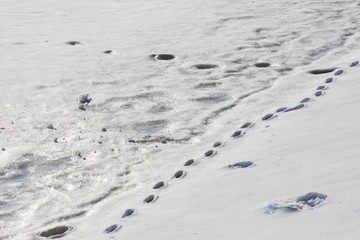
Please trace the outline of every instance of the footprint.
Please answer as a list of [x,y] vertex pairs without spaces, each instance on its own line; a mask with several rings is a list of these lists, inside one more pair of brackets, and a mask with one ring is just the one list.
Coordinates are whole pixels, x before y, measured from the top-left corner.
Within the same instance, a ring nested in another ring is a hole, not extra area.
[[157,183],[153,186],[153,189],[159,189],[164,187],[165,185],[166,184],[162,181],[161,181]]
[[78,41],[69,41],[65,43],[68,45],[73,45],[71,46],[80,45],[82,44]]
[[324,86],[319,86],[318,85],[317,90],[325,90],[327,88]]
[[325,83],[329,83],[333,82],[333,78],[327,78],[325,82]]
[[39,233],[38,235],[42,237],[54,238],[58,238],[62,237],[72,230],[74,228],[67,226],[60,226],[53,228],[43,232]]
[[153,54],[149,56],[151,57],[158,60],[171,60],[175,58],[175,56],[171,54]]
[[284,111],[287,112],[298,110],[306,106],[304,105],[306,104],[301,103],[303,104],[300,104],[296,106],[293,108],[289,108]]
[[276,112],[280,112],[284,111],[288,109],[287,107],[280,107],[282,108],[278,108],[276,111]]
[[316,91],[314,95],[317,97],[324,95],[323,94],[323,92],[321,91],[317,91],[317,93]]
[[263,121],[271,119],[274,115],[272,114],[269,114],[265,115],[262,119]]
[[296,202],[300,203],[304,205],[307,205],[311,207],[314,207],[318,205],[324,201],[327,197],[327,195],[320,193],[315,192],[311,192],[304,195],[300,196],[296,198]]
[[254,66],[258,67],[259,68],[265,68],[270,66],[270,63],[262,62],[254,64]]
[[187,160],[184,165],[185,166],[189,166],[193,165],[195,161],[193,160],[195,159],[189,159],[191,160]]
[[308,98],[304,98],[304,99],[299,102],[301,103],[305,103],[311,100],[311,99],[307,97]]
[[156,201],[159,197],[152,194],[152,195],[147,196],[144,200],[143,202],[146,204],[152,203]]
[[337,70],[339,71],[336,71],[334,75],[336,76],[340,75],[345,71],[341,70]]
[[252,124],[251,122],[247,122],[240,127],[243,129],[250,127]]
[[104,230],[104,233],[108,233],[115,232],[122,228],[122,225],[119,225],[119,226],[116,224],[110,226]]
[[179,179],[185,177],[186,173],[185,171],[181,170],[177,171],[174,175],[173,178]]
[[318,69],[312,70],[308,73],[310,73],[314,75],[324,74],[332,72],[337,69],[335,68],[329,68],[327,69]]
[[352,62],[350,65],[350,67],[353,67],[358,65],[359,63],[359,61],[354,61],[356,62]]
[[249,161],[241,161],[243,162],[239,162],[226,166],[229,168],[233,168],[231,169],[238,168],[245,168],[249,167],[253,165],[253,162]]
[[106,50],[102,52],[105,54],[112,54],[113,52],[113,50]]
[[202,70],[217,68],[218,66],[219,65],[211,64],[197,64],[193,66],[193,67],[197,69]]
[[240,130],[236,131],[232,134],[233,139],[234,138],[236,138],[242,136],[244,133]]
[[208,151],[204,153],[204,155],[205,157],[209,157],[215,155],[215,151],[213,150],[208,150]]
[[123,218],[133,215],[135,211],[135,209],[127,209],[122,216],[122,218]]
[[214,143],[213,147],[215,148],[221,146],[222,144],[222,142],[217,142],[215,143]]

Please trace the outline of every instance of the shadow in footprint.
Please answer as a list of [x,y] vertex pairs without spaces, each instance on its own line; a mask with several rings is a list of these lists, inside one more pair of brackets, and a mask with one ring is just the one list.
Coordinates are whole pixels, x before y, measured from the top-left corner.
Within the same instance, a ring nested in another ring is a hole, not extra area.
[[264,121],[268,120],[272,118],[273,118],[274,115],[272,114],[267,114],[261,119]]
[[153,186],[153,189],[159,189],[164,187],[165,185],[166,184],[162,181],[161,181],[157,183]]
[[333,82],[333,78],[327,78],[325,82],[325,83],[329,83]]
[[252,124],[251,122],[247,122],[240,127],[243,129],[250,127]]
[[122,216],[122,218],[128,217],[134,214],[135,210],[136,209],[127,209]]
[[350,67],[353,67],[358,65],[359,63],[359,61],[354,61],[356,62],[352,62],[350,65]]
[[153,54],[149,56],[157,60],[167,60],[165,61],[171,60],[175,58],[175,56],[171,54]]
[[218,142],[214,143],[213,147],[216,148],[222,145],[222,142]]
[[203,156],[208,157],[213,156],[215,153],[215,151],[213,150],[209,150],[203,154],[205,155]]
[[195,161],[193,160],[195,159],[189,159],[191,160],[187,160],[184,165],[185,166],[189,166],[193,165]]
[[193,67],[197,69],[202,70],[217,68],[218,66],[219,65],[211,64],[197,64],[193,66]]
[[113,50],[106,50],[102,52],[105,54],[112,54],[113,52]]
[[73,229],[72,227],[66,226],[60,226],[53,228],[43,232],[39,233],[38,235],[42,237],[57,238],[63,237],[65,235]]
[[270,66],[270,63],[262,62],[254,64],[255,67],[260,68],[265,68]]
[[282,112],[288,109],[287,107],[282,107],[280,108],[279,108],[275,111],[278,112]]
[[71,46],[80,45],[82,44],[78,41],[69,41],[65,43],[68,45],[73,45]]
[[241,137],[244,133],[240,130],[236,131],[232,134],[233,139],[234,138]]
[[159,197],[152,194],[152,195],[147,196],[144,200],[143,202],[146,204],[152,203],[156,201]]
[[317,93],[316,91],[314,95],[317,97],[324,95],[323,94],[323,92],[321,91],[317,91]]
[[232,168],[230,169],[239,168],[245,168],[249,167],[253,165],[253,162],[249,161],[241,161],[243,162],[238,162],[227,166],[227,168]]
[[337,69],[335,68],[329,68],[327,69],[318,69],[312,70],[308,73],[310,73],[314,75],[324,74],[332,72]]
[[122,225],[119,225],[115,224],[110,226],[104,230],[104,233],[108,233],[115,232],[121,229],[122,227]]
[[306,104],[301,103],[303,104],[300,104],[296,106],[293,108],[289,108],[284,111],[287,112],[298,110],[306,106],[304,105]]
[[307,97],[308,98],[304,98],[304,99],[299,102],[301,103],[305,103],[311,100],[311,99]]
[[296,198],[296,202],[305,205],[312,207],[314,207],[318,205],[324,201],[327,197],[327,195],[320,193],[315,192],[311,192],[304,195],[300,196]]
[[319,86],[318,85],[317,90],[325,90],[327,88],[324,86]]
[[336,71],[334,74],[336,76],[340,75],[345,71],[341,70]]
[[173,177],[174,178],[178,179],[182,178],[186,176],[186,172],[182,170],[180,170],[176,172]]

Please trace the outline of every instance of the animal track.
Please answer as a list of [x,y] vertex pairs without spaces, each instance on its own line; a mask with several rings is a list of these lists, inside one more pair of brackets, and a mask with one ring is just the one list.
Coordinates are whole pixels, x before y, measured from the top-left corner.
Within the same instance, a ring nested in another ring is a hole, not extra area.
[[324,86],[319,86],[318,85],[317,90],[325,90],[327,88]]
[[217,142],[215,143],[214,143],[213,147],[215,148],[221,146],[223,144],[221,142]]
[[321,91],[317,91],[317,93],[316,91],[314,95],[317,97],[324,95],[323,94],[323,92]]
[[232,135],[233,138],[236,138],[241,136],[245,134],[240,130],[237,131],[235,131]]
[[104,233],[109,233],[117,231],[122,228],[122,225],[118,226],[119,225],[115,224],[110,226],[104,230]]
[[334,74],[336,76],[340,75],[345,71],[341,70],[336,71]]
[[195,161],[193,160],[195,159],[191,159],[187,161],[186,161],[184,165],[185,166],[189,166],[193,165]]
[[300,196],[296,198],[296,202],[300,203],[304,205],[307,205],[311,207],[314,207],[318,205],[324,201],[327,197],[327,195],[320,193],[315,192],[311,192],[304,195]]
[[69,41],[65,43],[68,45],[73,45],[71,46],[80,45],[82,44],[78,41]]
[[262,62],[254,64],[254,66],[258,67],[259,68],[265,68],[270,66],[270,63]]
[[282,107],[280,108],[279,108],[275,111],[277,112],[281,112],[287,110],[285,109],[289,109],[286,107]]
[[186,173],[185,171],[181,170],[180,170],[176,172],[173,177],[174,178],[178,179],[181,178],[185,177]]
[[271,119],[274,115],[272,114],[267,114],[261,119],[264,121]]
[[299,102],[301,103],[305,103],[311,100],[311,99],[307,97],[308,98],[304,98],[304,99]]
[[329,83],[333,82],[333,78],[327,78],[325,82],[325,83]]
[[67,226],[60,226],[53,228],[43,232],[39,233],[38,235],[42,237],[54,238],[58,238],[62,237],[72,230],[74,228]]
[[354,61],[356,62],[352,62],[350,65],[350,67],[353,67],[358,65],[359,63],[359,61]]
[[306,104],[301,103],[303,104],[300,104],[296,106],[293,108],[289,108],[284,111],[287,112],[298,110],[306,106],[304,105]]
[[238,168],[245,168],[249,167],[253,165],[253,162],[249,161],[241,161],[243,162],[239,162],[226,166],[229,168],[233,168],[231,169]]
[[158,60],[171,60],[175,58],[175,56],[171,54],[153,54],[149,56],[151,57]]
[[146,204],[148,204],[154,202],[158,199],[158,196],[156,196],[152,194],[152,195],[147,196],[144,200],[143,202]]
[[197,69],[202,70],[217,68],[218,66],[219,65],[211,64],[197,64],[193,66],[193,67]]
[[159,189],[164,187],[165,185],[166,184],[162,181],[161,181],[157,183],[153,186],[153,189]]
[[242,129],[250,127],[252,124],[251,122],[247,122],[241,126]]
[[208,151],[204,153],[204,155],[205,157],[209,157],[215,154],[214,150],[208,150]]
[[122,216],[122,218],[123,218],[133,215],[135,211],[135,209],[127,209]]
[[330,68],[326,69],[319,69],[311,70],[310,73],[314,75],[324,74],[332,72],[337,69],[335,68]]

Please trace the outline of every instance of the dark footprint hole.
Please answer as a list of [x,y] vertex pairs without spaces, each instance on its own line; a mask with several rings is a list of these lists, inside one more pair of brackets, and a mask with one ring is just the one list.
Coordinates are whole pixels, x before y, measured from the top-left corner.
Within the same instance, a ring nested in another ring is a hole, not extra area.
[[254,64],[254,66],[258,67],[259,68],[265,68],[270,66],[270,63],[262,62]]
[[318,85],[317,90],[323,90],[327,87],[323,86],[319,86]]
[[273,117],[273,114],[269,114],[265,115],[262,119],[264,121],[269,119]]
[[157,183],[153,186],[153,189],[159,189],[165,186],[165,183],[162,181],[161,181]]
[[68,45],[73,45],[71,46],[80,45],[82,44],[78,41],[69,41],[65,43]]
[[197,69],[202,70],[217,68],[218,66],[219,65],[211,64],[197,64],[193,66],[193,67]]
[[314,75],[324,74],[332,72],[337,68],[329,68],[327,69],[318,69],[312,70],[308,73],[310,73]]
[[206,157],[209,157],[214,154],[214,151],[212,150],[210,150],[204,153],[205,158]]
[[313,207],[319,204],[327,198],[327,195],[320,193],[315,192],[311,192],[304,195],[300,196],[296,198],[296,201],[301,203],[304,204],[309,205],[307,206]]
[[278,112],[282,112],[288,109],[287,107],[282,107],[280,108],[279,108],[275,111]]
[[333,82],[333,78],[327,78],[325,82],[325,83],[329,83]]
[[350,67],[353,67],[358,65],[359,63],[359,61],[354,61],[356,62],[352,62],[350,65]]
[[317,91],[317,93],[316,91],[314,95],[317,97],[321,96],[323,94],[322,91]]
[[253,165],[253,162],[249,161],[243,161],[241,162],[236,163],[229,165],[228,164],[228,168],[246,168]]
[[235,131],[232,135],[232,137],[235,137],[233,138],[241,136],[242,132],[241,130],[237,130],[239,131]]
[[250,122],[248,122],[246,123],[241,126],[242,129],[247,128],[253,124]]
[[153,57],[158,60],[171,60],[175,58],[175,56],[171,54],[154,54],[150,56]]
[[177,171],[174,175],[174,178],[178,178],[177,179],[181,178],[185,176],[185,172],[182,170]]
[[298,110],[306,106],[304,104],[300,104],[294,107],[295,108],[290,108],[284,111],[287,112]]
[[104,233],[110,233],[116,231],[114,230],[119,230],[121,228],[121,224],[119,227],[117,224],[115,224],[109,227],[104,230]]
[[218,142],[214,143],[213,147],[216,147],[214,148],[221,146],[223,144],[221,142]]
[[304,99],[299,102],[301,103],[305,103],[311,100],[311,99],[307,97],[308,98],[304,98]]
[[112,50],[105,50],[107,51],[103,51],[103,53],[108,54],[110,54],[114,51]]
[[148,196],[144,199],[144,203],[149,204],[147,203],[151,203],[155,201],[156,201],[157,197],[154,195],[150,195]]
[[135,209],[127,209],[122,216],[122,218],[124,218],[132,215],[135,211]]
[[334,74],[336,76],[340,75],[345,71],[341,70],[336,71]]
[[195,160],[194,162],[194,159],[189,159],[191,160],[186,161],[184,165],[185,166],[192,166],[190,165],[194,164]]
[[65,234],[73,229],[72,227],[64,226],[60,226],[53,228],[46,231],[40,233],[39,236],[44,237],[58,238],[64,236]]

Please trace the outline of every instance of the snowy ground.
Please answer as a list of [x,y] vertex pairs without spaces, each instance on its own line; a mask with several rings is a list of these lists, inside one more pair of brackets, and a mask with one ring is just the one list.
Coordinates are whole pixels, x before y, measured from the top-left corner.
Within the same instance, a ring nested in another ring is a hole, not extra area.
[[[55,3],[37,0],[30,2],[1,1],[0,27],[2,34],[0,41],[0,149],[0,239],[20,239],[37,238],[38,233],[57,226],[69,226],[73,229],[63,238],[70,239],[128,238],[193,239],[238,239],[240,235],[250,239],[284,238],[353,239],[360,234],[357,229],[360,206],[356,202],[358,181],[355,158],[358,154],[357,121],[360,115],[357,95],[359,66],[348,66],[359,59],[359,3],[347,1],[288,1],[182,1],[110,1],[105,4],[97,1],[63,1]],[[280,107],[295,107],[306,97],[312,98],[299,110],[275,113]],[[253,165],[244,169],[224,167],[240,161],[252,161]],[[202,156],[218,140],[223,143],[212,157]],[[165,62],[149,55],[161,53],[173,54],[175,58]],[[92,102],[79,109],[80,96],[88,92]],[[315,199],[305,202],[296,198],[310,192],[317,192]],[[150,194],[154,194],[156,201],[147,205],[141,202]],[[165,180],[165,189],[152,190],[153,184]],[[173,179],[173,174],[181,169],[187,172],[183,178]],[[321,74],[311,74],[312,69],[337,69]],[[183,167],[184,162],[193,158],[197,162],[193,166]],[[115,224],[119,227],[107,235],[103,230]],[[121,218],[127,209],[136,209],[132,216]],[[230,137],[236,130],[242,130],[240,138]],[[197,64],[208,64],[209,69],[196,69]],[[261,121],[267,113],[275,114],[270,120]],[[320,85],[325,86],[318,97],[314,95]],[[249,128],[239,129],[246,122],[254,123]],[[333,82],[324,84],[328,77],[333,77]],[[346,72],[334,76],[340,68]],[[256,63],[269,63],[260,68]]]

